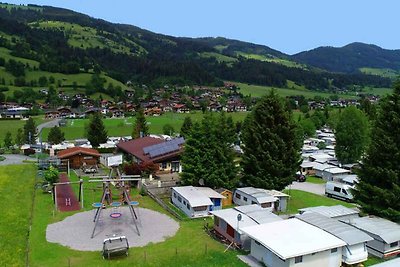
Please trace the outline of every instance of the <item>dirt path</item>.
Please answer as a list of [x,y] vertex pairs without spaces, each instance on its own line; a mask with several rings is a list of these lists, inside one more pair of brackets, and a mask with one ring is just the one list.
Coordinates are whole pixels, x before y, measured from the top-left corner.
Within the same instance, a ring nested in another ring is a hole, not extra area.
[[[80,210],[80,204],[74,193],[70,184],[66,184],[68,185],[57,185],[57,206],[60,211],[73,211]],[[62,183],[69,182],[69,180],[67,174],[63,173],[60,176],[59,182]]]

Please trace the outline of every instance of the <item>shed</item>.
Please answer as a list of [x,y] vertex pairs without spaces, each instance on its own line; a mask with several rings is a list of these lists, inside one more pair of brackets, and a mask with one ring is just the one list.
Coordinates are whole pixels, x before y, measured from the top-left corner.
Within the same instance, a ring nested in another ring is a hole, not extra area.
[[316,266],[337,267],[341,265],[342,250],[340,249],[347,244],[338,238],[316,227],[295,218],[291,219],[273,222],[266,224],[251,226],[242,228],[242,231],[251,238],[251,247],[250,254],[255,258],[267,266],[282,267],[295,266],[299,263],[303,266],[315,267]]
[[[250,239],[241,230],[241,228],[255,225],[268,223],[281,220],[283,219],[267,210],[262,208],[256,204],[252,204],[254,205],[240,206],[234,208],[219,210],[210,212],[214,215],[214,230],[219,234],[225,238],[230,242],[234,242],[235,244],[243,249],[248,250],[250,249]],[[238,217],[239,213],[242,219],[238,222]]]
[[382,258],[394,256],[400,254],[400,225],[398,224],[382,218],[369,216],[359,218],[343,220],[343,222],[347,223],[365,232],[372,237],[374,240],[367,242],[367,248],[369,253],[378,257]]
[[69,160],[70,167],[76,169],[77,169],[85,165],[94,166],[92,165],[97,165],[99,162],[100,154],[97,150],[89,148],[77,147],[72,147],[58,152],[57,155],[58,158],[64,160]]
[[222,200],[222,206],[224,207],[232,205],[233,203],[232,198],[233,200],[233,192],[227,189],[223,188],[220,188],[215,190],[226,198]]
[[187,215],[191,218],[208,216],[210,211],[215,210],[222,209],[222,202],[221,200],[225,198],[220,194],[209,188],[203,187],[184,186],[180,187],[173,187],[171,191],[171,199],[172,203],[180,209]]
[[359,216],[359,211],[356,209],[352,209],[345,207],[341,205],[336,205],[334,206],[320,206],[305,208],[299,209],[299,213],[302,214],[306,212],[314,212],[325,216],[331,218],[338,220],[349,219],[358,218]]
[[266,193],[264,189],[262,189],[251,187],[246,187],[242,188],[237,188],[234,193],[233,200],[234,203],[240,206],[241,205],[246,205],[257,204],[264,208],[268,209],[272,211],[274,208],[274,203],[278,200],[277,198]]
[[311,212],[307,212],[300,215],[296,215],[296,219],[297,218],[303,221],[319,228],[333,235],[346,242],[346,246],[342,248],[342,262],[348,265],[352,265],[364,262],[368,259],[368,255],[366,247],[366,242],[373,240],[369,235],[360,230],[356,228],[339,221],[322,215],[317,213]]
[[278,199],[275,203],[274,210],[277,211],[281,212],[285,212],[287,208],[287,204],[289,199],[289,195],[286,194],[277,190],[264,190],[266,193]]

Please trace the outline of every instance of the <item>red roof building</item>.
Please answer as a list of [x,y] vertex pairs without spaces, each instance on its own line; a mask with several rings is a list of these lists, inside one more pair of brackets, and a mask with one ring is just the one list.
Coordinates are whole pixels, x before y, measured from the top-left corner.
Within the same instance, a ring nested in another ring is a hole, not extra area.
[[75,168],[76,169],[81,167],[84,165],[88,165],[90,166],[98,164],[100,156],[101,156],[99,152],[97,150],[88,148],[78,147],[75,147],[67,149],[58,152],[57,157],[60,159],[68,159],[71,168]]

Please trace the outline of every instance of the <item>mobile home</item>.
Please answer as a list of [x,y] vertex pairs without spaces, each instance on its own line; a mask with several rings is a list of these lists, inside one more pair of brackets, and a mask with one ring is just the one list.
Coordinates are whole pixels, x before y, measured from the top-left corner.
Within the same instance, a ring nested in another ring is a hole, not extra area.
[[272,211],[274,208],[274,203],[278,200],[277,198],[266,193],[265,190],[252,187],[246,187],[242,188],[237,188],[234,193],[233,200],[235,204],[240,206],[245,205],[257,204],[264,208],[268,209]]
[[267,266],[280,267],[298,266],[309,267],[321,266],[330,267],[337,267],[341,266],[342,256],[342,247],[347,244],[338,238],[316,227],[295,218],[291,219],[274,222],[242,228],[242,231],[251,238],[251,246],[250,253],[253,257]]

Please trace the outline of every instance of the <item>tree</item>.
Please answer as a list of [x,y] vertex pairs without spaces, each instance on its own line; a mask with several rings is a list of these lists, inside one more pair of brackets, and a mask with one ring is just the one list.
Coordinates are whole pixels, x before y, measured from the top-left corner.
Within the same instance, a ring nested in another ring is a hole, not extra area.
[[204,185],[214,188],[222,187],[229,188],[233,188],[237,182],[237,173],[234,161],[234,152],[232,148],[232,144],[236,139],[235,129],[233,125],[223,112],[217,117],[210,113],[206,113],[200,123],[195,123],[186,137],[185,148],[182,158],[183,172],[181,176],[183,184],[190,185],[198,185],[201,178],[204,181]]
[[306,118],[302,119],[298,122],[299,126],[302,130],[305,137],[311,137],[315,136],[316,132],[316,128],[313,121],[309,118]]
[[171,135],[169,136],[173,135],[175,130],[174,129],[172,125],[170,124],[165,124],[163,127],[163,134],[166,135]]
[[371,134],[371,141],[359,173],[359,181],[354,192],[354,196],[356,201],[361,207],[364,212],[384,217],[400,223],[400,134],[400,83],[396,82],[393,94],[385,98],[381,103],[381,107],[373,126]]
[[136,113],[136,119],[133,130],[132,134],[132,138],[138,138],[149,135],[149,131],[146,119],[145,118],[143,109],[139,109]]
[[27,144],[35,144],[36,142],[36,137],[37,131],[36,126],[34,121],[31,116],[26,122],[24,126],[24,134],[23,132],[24,138],[24,142]]
[[20,127],[17,131],[17,134],[15,139],[15,143],[20,146],[21,144],[22,146],[25,142],[24,133],[23,135],[23,131]]
[[357,162],[360,159],[364,152],[368,143],[369,133],[369,124],[368,119],[363,111],[359,110],[355,106],[351,106],[344,109],[340,115],[338,123],[335,130],[336,141],[335,152],[338,159],[342,164],[345,164]]
[[4,139],[4,144],[5,148],[9,148],[13,145],[11,132],[9,131],[7,131]]
[[263,97],[246,118],[242,127],[241,138],[244,144],[243,148],[244,152],[242,161],[243,171],[243,175],[242,180],[244,185],[270,189],[282,190],[293,181],[296,172],[299,168],[300,162],[300,155],[299,151],[301,145],[296,126],[292,119],[291,114],[284,102],[283,99],[278,96],[274,90],[268,95]]
[[58,170],[54,166],[50,166],[49,169],[44,172],[44,179],[51,185],[58,182],[59,178],[59,174]]
[[87,127],[87,137],[93,147],[98,147],[101,143],[105,143],[108,139],[107,132],[103,123],[102,119],[102,115],[99,113],[95,113],[91,116],[89,124]]
[[56,127],[51,128],[48,135],[48,142],[52,144],[58,144],[65,140],[64,134],[58,126],[54,126]]
[[183,123],[180,131],[180,135],[185,138],[187,136],[188,136],[193,125],[192,121],[190,116],[186,116]]

